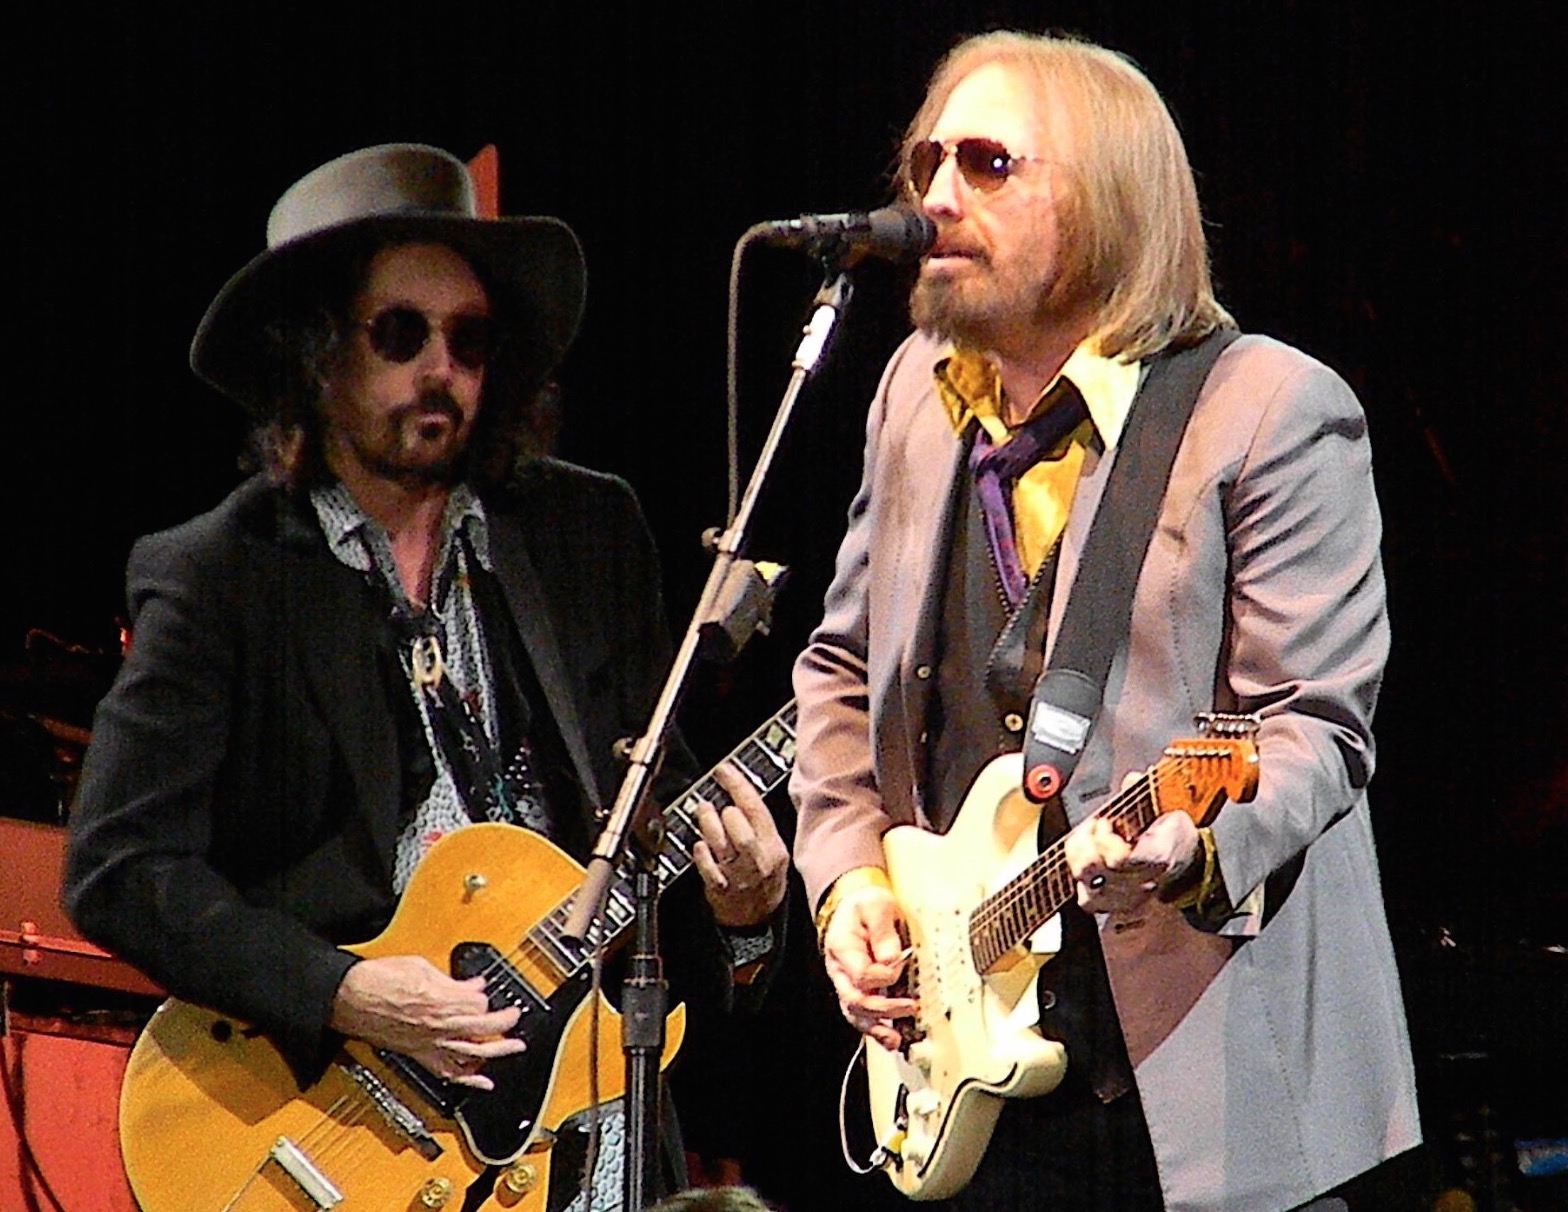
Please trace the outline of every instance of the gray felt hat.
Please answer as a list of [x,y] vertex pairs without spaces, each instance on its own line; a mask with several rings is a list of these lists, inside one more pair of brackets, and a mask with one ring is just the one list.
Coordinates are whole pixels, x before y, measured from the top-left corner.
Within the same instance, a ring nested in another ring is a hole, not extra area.
[[551,216],[480,218],[469,172],[460,160],[439,148],[417,144],[388,144],[349,153],[312,171],[284,192],[268,217],[266,250],[231,277],[218,293],[198,326],[190,351],[191,368],[202,379],[262,418],[272,411],[279,367],[265,331],[271,324],[320,305],[324,270],[346,254],[375,242],[428,240],[449,245],[466,257],[485,281],[498,316],[508,330],[524,333],[549,367],[564,354],[578,328],[585,294],[585,267],[578,239],[567,225]]

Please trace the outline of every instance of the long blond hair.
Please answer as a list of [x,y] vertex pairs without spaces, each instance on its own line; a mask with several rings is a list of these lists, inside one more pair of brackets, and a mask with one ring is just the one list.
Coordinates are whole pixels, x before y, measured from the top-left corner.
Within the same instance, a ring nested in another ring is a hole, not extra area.
[[[906,132],[900,164],[907,167],[910,149],[928,137],[957,83],[984,65],[1002,63],[1031,86],[1041,107],[1059,106],[1058,122],[1044,124],[1067,135],[1051,157],[1069,184],[1062,208],[1063,246],[1058,294],[1082,303],[1092,318],[1092,330],[1101,354],[1133,360],[1196,343],[1216,328],[1235,324],[1214,296],[1196,187],[1181,137],[1164,102],[1147,78],[1125,57],[1085,40],[1000,30],[964,40],[937,65],[924,102]],[[907,188],[906,169],[901,167],[899,185]]]

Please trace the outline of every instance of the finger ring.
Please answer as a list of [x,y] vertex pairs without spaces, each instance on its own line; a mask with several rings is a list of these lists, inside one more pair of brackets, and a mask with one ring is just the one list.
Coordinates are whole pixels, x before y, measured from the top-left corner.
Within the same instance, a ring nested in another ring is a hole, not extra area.
[[1098,890],[1104,887],[1106,883],[1106,876],[1103,874],[1098,874],[1089,881],[1089,887],[1093,890]]

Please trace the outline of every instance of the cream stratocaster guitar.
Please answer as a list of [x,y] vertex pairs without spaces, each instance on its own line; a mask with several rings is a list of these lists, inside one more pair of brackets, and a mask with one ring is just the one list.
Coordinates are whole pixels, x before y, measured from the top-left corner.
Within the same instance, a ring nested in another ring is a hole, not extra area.
[[[598,1099],[606,1101],[624,1093],[619,1015],[601,997],[590,1000],[591,964],[587,950],[564,937],[564,929],[583,871],[569,856],[539,836],[509,825],[480,824],[452,833],[434,845],[418,867],[384,933],[349,950],[363,957],[420,954],[459,978],[484,974],[492,1008],[515,1004],[523,1012],[514,1034],[528,1040],[528,1051],[486,1065],[495,1091],[482,1092],[445,1082],[406,1057],[356,1042],[348,1044],[319,1082],[302,1092],[275,1046],[244,1024],[174,999],[161,1006],[134,1047],[122,1090],[119,1133],[130,1183],[145,1212],[311,1212],[458,1207],[468,1186],[487,1163],[507,1165],[493,1201],[507,1208],[543,1206],[546,1151],[553,1130],[592,1103],[588,1060],[594,1027],[599,1033]],[[763,794],[781,783],[793,765],[795,706],[791,702],[729,756]],[[693,866],[696,799],[730,802],[710,772],[666,811],[658,872],[662,888]],[[620,871],[593,941],[618,939],[634,919],[630,870]],[[672,1058],[684,1034],[684,1006],[671,1012],[664,1064]]]
[[[912,955],[904,979],[920,1007],[914,1020],[901,1025],[906,1043],[894,1052],[866,1039],[870,1111],[879,1146],[875,1158],[902,1192],[918,1201],[945,1198],[968,1184],[989,1140],[1004,1098],[1030,1097],[1054,1090],[1066,1068],[1063,1045],[1042,1037],[1036,1028],[1034,981],[1044,957],[1029,950],[1029,942],[1076,893],[1061,839],[1036,854],[1037,808],[1021,794],[1022,754],[998,756],[981,771],[945,836],[912,827],[895,827],[883,837],[889,875],[905,918]],[[1211,817],[1225,797],[1246,802],[1256,792],[1257,762],[1251,717],[1206,715],[1199,718],[1200,738],[1172,743],[1156,766],[1098,810],[1129,842],[1163,812],[1181,810],[1201,824]]]

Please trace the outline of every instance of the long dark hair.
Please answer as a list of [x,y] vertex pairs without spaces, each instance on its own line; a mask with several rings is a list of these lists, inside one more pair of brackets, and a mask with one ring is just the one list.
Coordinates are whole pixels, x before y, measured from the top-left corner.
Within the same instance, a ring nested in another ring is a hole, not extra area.
[[[242,461],[247,470],[262,472],[292,491],[303,492],[332,479],[325,458],[322,388],[338,367],[353,329],[351,306],[367,281],[371,262],[380,251],[409,241],[372,238],[354,243],[340,256],[311,267],[311,282],[290,284],[293,297],[316,300],[315,305],[297,308],[267,326],[261,337],[267,346],[272,373],[273,412],[252,429]],[[505,482],[525,443],[524,421],[527,404],[542,387],[551,369],[538,326],[517,301],[498,289],[472,258],[464,256],[486,292],[503,330],[503,339],[486,370],[480,407],[469,440],[453,474],[482,492]]]

